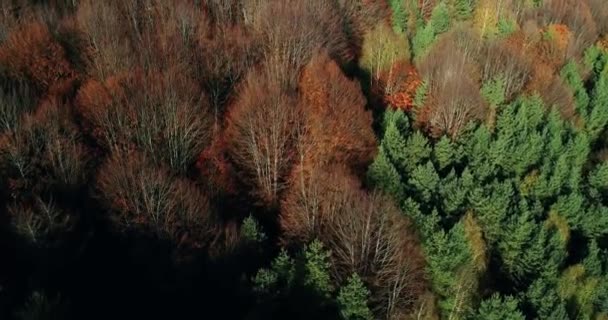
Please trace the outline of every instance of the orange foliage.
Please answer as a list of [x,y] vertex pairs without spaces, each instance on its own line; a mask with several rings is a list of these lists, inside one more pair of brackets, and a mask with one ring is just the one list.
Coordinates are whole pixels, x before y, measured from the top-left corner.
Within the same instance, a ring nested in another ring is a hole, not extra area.
[[26,80],[31,81],[38,91],[43,94],[54,90],[60,93],[64,91],[77,76],[66,57],[66,54],[63,48],[53,37],[46,26],[41,22],[33,22],[21,26],[11,33],[0,49],[0,65],[6,69],[11,77],[20,80]]
[[370,112],[365,110],[366,100],[361,92],[360,85],[355,81],[347,78],[335,62],[331,60],[327,54],[318,54],[305,68],[300,79],[300,89],[304,105],[303,109],[306,135],[304,153],[306,158],[319,163],[346,163],[355,168],[363,168],[373,159],[376,142],[373,131],[371,130],[372,118]]
[[373,89],[376,95],[381,96],[384,101],[383,105],[388,105],[393,108],[408,111],[413,108],[413,102],[417,88],[422,82],[416,69],[411,65],[402,61],[398,61],[389,70],[381,72],[379,78],[376,82]]

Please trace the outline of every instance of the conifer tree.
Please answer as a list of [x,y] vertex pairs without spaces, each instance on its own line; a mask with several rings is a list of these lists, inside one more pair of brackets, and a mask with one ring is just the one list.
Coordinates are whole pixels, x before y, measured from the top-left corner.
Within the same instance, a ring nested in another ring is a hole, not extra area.
[[479,320],[525,320],[524,316],[518,307],[518,303],[516,299],[510,296],[503,297],[498,294],[494,294],[489,298],[482,301],[480,306],[474,319]]
[[347,320],[372,320],[373,316],[367,304],[370,293],[358,275],[355,272],[347,281],[346,285],[341,288],[338,295],[337,300],[339,306],[342,319]]

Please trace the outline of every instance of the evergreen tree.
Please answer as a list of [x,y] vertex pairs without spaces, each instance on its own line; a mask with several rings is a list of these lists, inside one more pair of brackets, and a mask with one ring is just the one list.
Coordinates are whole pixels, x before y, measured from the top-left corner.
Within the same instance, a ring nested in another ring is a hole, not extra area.
[[402,34],[406,31],[407,27],[407,22],[408,18],[406,10],[404,6],[404,0],[390,0],[389,3],[392,13],[392,20],[391,18],[393,29],[397,34]]
[[329,298],[334,288],[331,282],[329,271],[330,269],[330,263],[329,261],[330,253],[326,251],[322,243],[318,240],[315,240],[305,248],[304,255],[305,263],[304,268],[305,272],[304,281],[304,285],[308,287],[321,297],[325,298]]
[[510,296],[503,297],[498,294],[494,294],[489,298],[482,301],[480,306],[474,319],[479,320],[523,320],[526,318],[518,308],[518,303],[516,299]]
[[436,5],[432,12],[429,24],[430,23],[433,27],[433,30],[436,35],[446,32],[450,28],[451,20],[448,7],[446,3],[443,1]]
[[581,76],[578,70],[578,67],[575,61],[569,61],[562,69],[561,73],[561,77],[568,83],[573,90],[575,99],[577,113],[585,118],[588,117],[589,110],[588,109],[590,99],[585,88],[585,85]]
[[341,288],[337,300],[342,318],[346,320],[372,320],[373,316],[367,304],[370,293],[358,275],[355,273],[347,280],[347,284]]

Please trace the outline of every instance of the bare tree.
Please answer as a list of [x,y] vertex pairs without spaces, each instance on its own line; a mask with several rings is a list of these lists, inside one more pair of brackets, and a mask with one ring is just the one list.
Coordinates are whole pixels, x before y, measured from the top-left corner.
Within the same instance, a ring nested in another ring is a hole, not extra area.
[[36,195],[32,205],[28,205],[16,202],[9,205],[7,209],[9,215],[11,219],[11,224],[16,233],[28,240],[27,241],[36,246],[51,246],[56,243],[58,236],[71,230],[74,225],[74,221],[73,217],[57,207],[52,199],[46,201]]
[[89,72],[98,79],[102,81],[111,75],[129,69],[134,65],[133,52],[134,48],[130,41],[126,27],[124,24],[125,19],[121,16],[117,6],[112,1],[102,1],[86,0],[80,3],[76,15],[76,19],[79,25],[87,35],[94,56],[92,60]]
[[481,67],[481,83],[487,83],[497,76],[501,77],[504,81],[504,92],[505,98],[508,102],[515,97],[526,85],[531,78],[532,66],[530,61],[525,55],[524,49],[510,40],[489,41],[482,46],[477,60],[478,60]]
[[112,219],[120,230],[138,230],[151,233],[163,238],[168,238],[180,242],[188,240],[191,245],[201,245],[206,242],[210,235],[212,215],[208,199],[199,189],[188,180],[174,177],[166,170],[153,164],[144,154],[136,152],[115,152],[115,154],[104,163],[98,172],[96,184],[98,192],[98,196],[110,210]]
[[428,92],[425,106],[428,110],[428,121],[426,125],[430,127],[431,131],[436,134],[446,133],[453,137],[457,136],[462,128],[472,120],[480,120],[485,119],[487,109],[480,94],[479,80],[475,75],[479,73],[475,64],[471,63],[471,58],[477,54],[479,48],[475,41],[461,41],[460,39],[472,39],[467,34],[457,30],[442,36],[438,43],[434,45],[432,49],[418,67],[422,76],[428,83]]
[[81,89],[77,98],[80,113],[90,126],[92,133],[107,150],[122,149],[134,145],[150,154],[158,156],[176,172],[185,173],[194,163],[196,159],[210,139],[210,129],[211,121],[205,97],[201,96],[201,92],[192,79],[170,72],[145,72],[137,71],[126,75],[111,77],[103,84],[93,80],[88,83]]
[[24,188],[30,191],[50,190],[52,186],[70,189],[79,187],[85,180],[85,170],[88,160],[86,149],[75,125],[71,122],[65,105],[60,105],[55,99],[43,102],[35,113],[25,115],[16,130],[6,132],[2,137],[0,144],[0,156],[1,166],[4,170],[4,176],[10,180],[12,189]]
[[269,1],[259,4],[252,16],[251,28],[260,35],[263,40],[266,56],[278,56],[290,66],[297,70],[308,62],[314,53],[323,48],[327,50],[332,57],[342,61],[348,60],[349,54],[348,42],[342,28],[342,19],[338,10],[330,1],[300,0],[289,0],[285,1]]
[[295,172],[290,190],[283,201],[280,219],[282,231],[282,240],[285,244],[296,243],[305,243],[312,239],[317,238],[324,242],[332,253],[332,278],[338,283],[342,283],[353,273],[360,275],[372,292],[370,301],[376,314],[381,318],[392,319],[400,318],[409,312],[424,289],[424,259],[418,242],[409,222],[388,197],[375,193],[370,195],[360,188],[360,182],[343,167],[334,166],[325,168],[314,167]]
[[300,107],[296,97],[284,91],[283,79],[278,79],[276,74],[270,69],[257,70],[253,69],[245,79],[235,103],[229,111],[227,118],[226,133],[229,155],[236,165],[245,181],[252,187],[252,191],[261,202],[270,206],[276,205],[280,194],[286,185],[285,177],[289,172],[293,162],[295,141],[301,119]]
[[360,182],[355,178],[342,166],[330,166],[326,168],[316,165],[308,166],[300,165],[295,168],[290,177],[290,184],[289,189],[281,203],[280,223],[282,232],[282,240],[283,244],[298,243],[305,243],[325,233],[333,215],[341,215],[346,203],[350,199],[344,189],[351,190],[360,188]]

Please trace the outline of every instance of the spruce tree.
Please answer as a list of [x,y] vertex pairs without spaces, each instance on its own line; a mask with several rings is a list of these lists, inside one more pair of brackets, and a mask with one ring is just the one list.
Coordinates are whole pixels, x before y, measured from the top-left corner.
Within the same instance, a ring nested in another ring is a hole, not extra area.
[[368,300],[370,293],[358,275],[355,272],[347,281],[346,285],[341,288],[338,295],[337,300],[341,315],[343,320],[372,320],[373,316],[368,306]]
[[526,318],[519,309],[517,300],[511,296],[504,297],[498,294],[493,294],[490,298],[483,300],[474,318],[476,320],[523,320]]

